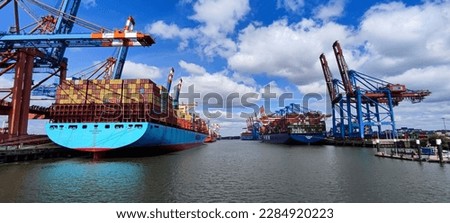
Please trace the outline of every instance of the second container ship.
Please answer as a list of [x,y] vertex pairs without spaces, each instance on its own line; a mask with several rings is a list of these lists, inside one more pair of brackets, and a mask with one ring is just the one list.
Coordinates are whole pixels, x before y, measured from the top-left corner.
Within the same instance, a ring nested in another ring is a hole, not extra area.
[[261,139],[263,142],[279,144],[320,144],[325,140],[326,134],[325,115],[317,111],[312,111],[300,112],[298,108],[301,106],[295,104],[291,104],[289,111],[289,108],[279,113],[268,115],[262,113],[260,118],[261,126],[260,131],[261,135]]

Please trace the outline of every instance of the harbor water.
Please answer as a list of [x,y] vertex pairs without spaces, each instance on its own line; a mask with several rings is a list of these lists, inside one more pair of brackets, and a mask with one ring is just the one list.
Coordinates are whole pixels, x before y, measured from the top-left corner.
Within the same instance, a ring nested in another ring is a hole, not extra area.
[[309,202],[369,202],[374,203],[383,202],[450,202],[450,166],[433,163],[423,163],[374,157],[375,150],[368,148],[321,146],[291,146],[266,144],[256,141],[223,140],[189,150],[151,157],[129,158],[108,158],[97,161],[87,158],[56,159],[0,164],[0,202],[82,202],[134,202],[276,202],[311,203]]

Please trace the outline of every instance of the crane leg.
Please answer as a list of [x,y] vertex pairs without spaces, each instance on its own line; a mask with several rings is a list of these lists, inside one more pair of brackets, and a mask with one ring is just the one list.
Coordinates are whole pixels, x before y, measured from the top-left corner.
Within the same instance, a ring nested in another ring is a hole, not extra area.
[[12,91],[12,108],[10,112],[9,119],[9,123],[8,130],[10,136],[18,136],[27,134],[28,119],[31,91],[32,79],[32,75],[34,63],[34,55],[33,50],[24,50],[19,52],[18,59],[16,66],[14,84]]

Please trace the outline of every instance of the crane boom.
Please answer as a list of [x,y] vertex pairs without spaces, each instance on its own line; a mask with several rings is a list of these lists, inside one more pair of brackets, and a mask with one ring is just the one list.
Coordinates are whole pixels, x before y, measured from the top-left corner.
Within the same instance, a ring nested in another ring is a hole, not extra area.
[[336,97],[336,91],[333,84],[333,78],[332,74],[328,65],[328,63],[324,54],[321,54],[320,56],[320,60],[326,83],[327,87],[330,97],[330,99],[332,103],[335,101]]
[[56,22],[55,29],[54,33],[60,34],[65,33],[70,33],[73,27],[75,18],[77,14],[81,1],[82,0],[74,0],[70,1],[68,0],[64,0],[61,5],[60,14]]
[[[74,23],[74,19],[70,19],[76,17],[81,1],[82,0],[74,0],[70,1],[68,0],[64,0],[61,5],[60,14],[58,18],[57,19],[55,27],[54,34],[67,34],[71,33]],[[51,49],[49,53],[60,62],[63,59],[66,48],[65,46],[61,46],[61,47]]]
[[[102,31],[100,30],[113,31],[111,30],[106,28],[95,24],[78,17],[74,16],[59,9],[57,9],[37,0],[28,0],[28,1],[37,6],[43,9],[48,12],[52,15],[57,17],[64,16],[65,20],[74,22],[75,23],[81,26],[91,30],[94,31]],[[71,8],[70,9],[65,11],[73,12],[74,9],[78,9],[79,7],[78,8],[72,7],[67,7],[67,9]],[[61,7],[62,10],[65,7]],[[70,0],[69,0],[69,5],[70,3],[71,5]]]
[[174,74],[174,68],[172,67],[170,71],[168,76],[166,88],[168,94],[170,91],[171,86]]
[[181,90],[181,88],[183,80],[181,78],[179,82],[177,85],[175,99],[174,98],[173,103],[174,109],[178,109],[179,107],[179,98]]
[[1,9],[5,6],[10,2],[13,0],[1,0],[0,3],[0,9]]
[[353,95],[353,89],[349,76],[348,67],[344,58],[342,49],[338,41],[335,41],[333,45],[333,49],[336,57],[336,59],[343,83],[344,87],[345,90],[348,95]]
[[0,50],[28,48],[49,48],[60,47],[65,45],[68,47],[106,47],[129,46],[150,46],[155,43],[153,39],[150,35],[137,32],[124,33],[120,31],[116,31],[113,33],[102,33],[80,34],[56,34],[50,35],[46,34],[28,35],[11,35],[7,34],[3,35],[0,34]]

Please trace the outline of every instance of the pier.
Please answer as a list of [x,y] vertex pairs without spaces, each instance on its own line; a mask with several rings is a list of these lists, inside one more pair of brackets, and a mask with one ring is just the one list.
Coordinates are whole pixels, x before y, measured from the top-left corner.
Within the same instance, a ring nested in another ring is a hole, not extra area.
[[10,140],[12,141],[4,140],[0,145],[0,163],[5,163],[25,161],[45,159],[49,158],[68,157],[80,156],[79,152],[73,150],[65,149],[53,143],[49,140],[47,136],[37,135],[38,136],[33,136],[21,137],[20,139]]
[[345,138],[347,139],[328,139],[326,140],[326,144],[330,145],[341,146],[353,146],[362,147],[375,148],[378,146],[381,148],[410,148],[415,145],[414,144],[414,140],[396,139],[351,139]]
[[376,152],[375,156],[384,158],[388,158],[401,160],[412,161],[426,162],[439,163],[450,163],[450,157],[446,156],[442,157],[442,161],[440,161],[439,156],[440,155],[434,155],[419,157],[419,155],[415,154],[401,154],[403,153],[397,154],[392,153]]
[[[326,145],[360,147],[373,148],[377,149],[375,156],[383,158],[397,159],[400,160],[413,161],[437,163],[450,163],[450,154],[448,148],[443,148],[443,144],[441,139],[436,139],[435,142],[433,140],[433,146],[428,145],[426,146],[422,146],[424,141],[409,139],[332,139],[330,138],[326,140]],[[433,154],[423,154],[422,155],[420,151],[424,148],[428,148],[434,150]]]
[[441,139],[435,139],[435,146],[428,145],[425,147],[421,146],[421,141],[416,139],[415,144],[415,148],[408,147],[408,149],[404,147],[402,148],[394,147],[396,148],[391,148],[389,154],[386,150],[386,148],[382,148],[378,139],[376,145],[377,151],[375,156],[379,157],[396,159],[412,161],[440,163],[450,163],[450,156],[448,150],[444,151],[443,148]]

